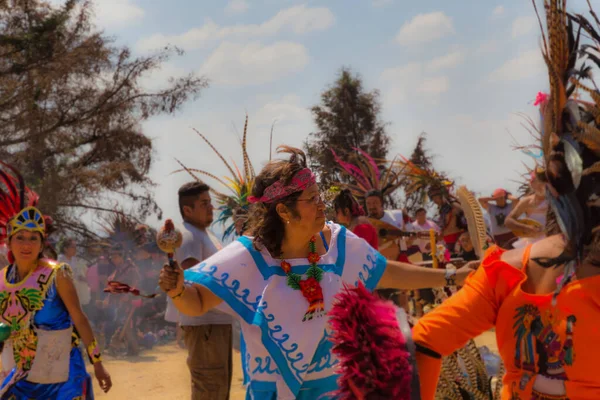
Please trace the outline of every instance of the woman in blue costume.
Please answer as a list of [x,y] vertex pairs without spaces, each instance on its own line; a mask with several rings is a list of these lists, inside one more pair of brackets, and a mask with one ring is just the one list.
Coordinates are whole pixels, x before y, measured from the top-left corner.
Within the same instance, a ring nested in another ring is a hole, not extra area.
[[82,354],[78,347],[80,340],[84,342],[97,379],[103,391],[108,392],[112,385],[110,376],[103,366],[99,347],[87,318],[81,309],[74,285],[70,267],[42,257],[45,239],[45,219],[41,212],[34,207],[38,198],[36,194],[27,188],[18,172],[3,162],[0,166],[0,242],[7,240],[9,265],[0,271],[0,317],[2,322],[10,326],[11,330],[10,338],[4,342],[2,364],[10,363],[13,367],[0,388],[0,398],[9,400],[28,399],[61,400],[94,399],[91,379],[86,369]]
[[[343,289],[343,284],[357,285],[362,284],[372,291],[378,283],[390,288],[413,289],[445,286],[449,280],[463,281],[470,272],[469,267],[456,271],[433,270],[386,260],[363,240],[339,225],[326,222],[325,209],[314,175],[307,167],[304,153],[298,149],[283,147],[279,151],[290,154],[289,160],[270,161],[255,179],[252,191],[248,236],[243,236],[200,264],[183,272],[179,266],[162,268],[159,284],[173,300],[178,310],[187,315],[200,315],[215,307],[234,316],[240,321],[246,345],[246,371],[249,376],[246,399],[297,399],[302,400],[324,398],[337,389],[336,360],[329,339],[332,333],[325,313],[331,309],[334,297]],[[211,393],[206,393],[206,399],[213,398]]]

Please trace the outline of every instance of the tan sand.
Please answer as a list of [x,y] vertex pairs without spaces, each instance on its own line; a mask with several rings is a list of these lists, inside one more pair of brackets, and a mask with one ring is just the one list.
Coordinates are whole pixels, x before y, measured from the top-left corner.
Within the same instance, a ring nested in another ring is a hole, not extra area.
[[[118,360],[106,357],[105,363],[112,377],[114,386],[108,394],[102,393],[94,380],[94,389],[96,396],[101,399],[140,399],[155,400],[162,399],[176,400],[190,399],[190,385],[189,374],[186,364],[186,351],[181,349],[174,344],[154,348],[150,351],[145,351],[140,357]],[[246,397],[242,384],[241,366],[239,354],[236,350],[234,357],[234,374],[232,382],[232,391],[231,400],[242,400]],[[478,346],[485,345],[493,351],[498,352],[493,332],[488,332],[476,339]]]

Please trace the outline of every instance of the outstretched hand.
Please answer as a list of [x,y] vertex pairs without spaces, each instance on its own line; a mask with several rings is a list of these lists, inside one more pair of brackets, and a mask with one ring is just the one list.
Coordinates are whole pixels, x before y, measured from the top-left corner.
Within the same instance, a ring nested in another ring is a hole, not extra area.
[[480,260],[474,260],[476,261],[471,261],[466,264],[462,267],[458,269],[457,268],[455,280],[458,286],[462,286],[467,277],[474,271],[478,268],[481,262]]

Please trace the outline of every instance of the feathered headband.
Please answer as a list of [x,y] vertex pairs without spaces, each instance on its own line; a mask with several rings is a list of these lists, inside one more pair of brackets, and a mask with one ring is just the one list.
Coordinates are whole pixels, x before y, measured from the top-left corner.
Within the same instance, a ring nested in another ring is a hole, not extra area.
[[401,171],[396,167],[395,160],[391,162],[379,163],[366,152],[358,148],[353,148],[357,152],[353,157],[354,163],[343,161],[333,149],[330,149],[335,160],[340,166],[343,173],[353,178],[354,182],[350,184],[344,183],[336,183],[335,185],[350,189],[352,193],[357,199],[362,200],[369,190],[377,190],[381,192],[383,196],[389,195],[402,185],[403,181]]
[[401,156],[401,161],[395,162],[402,167],[404,177],[407,181],[405,191],[407,196],[418,193],[423,197],[419,201],[425,204],[425,196],[432,197],[439,194],[443,197],[447,197],[451,195],[452,190],[454,183],[443,175],[430,168],[424,168],[420,167],[405,157]]
[[210,141],[201,133],[194,129],[194,130],[209,146],[221,160],[224,163],[230,174],[222,179],[207,171],[190,168],[188,168],[180,161],[176,160],[182,168],[173,173],[186,172],[196,180],[201,181],[196,173],[210,177],[229,189],[232,194],[226,194],[211,188],[211,192],[216,195],[219,206],[220,213],[215,223],[219,223],[226,227],[223,234],[223,241],[235,232],[234,215],[240,211],[247,211],[249,207],[248,197],[250,196],[255,177],[255,172],[247,152],[247,138],[248,116],[246,116],[243,135],[241,143],[243,163],[243,174],[239,169],[235,162],[229,163]]
[[[31,226],[31,230],[40,231],[43,235],[46,223],[43,215],[38,211],[31,217],[33,218],[30,222],[29,213],[20,213],[28,207],[35,207],[39,199],[38,195],[25,185],[23,178],[15,168],[6,163],[0,161],[0,243],[7,239],[8,236],[15,233],[25,227]],[[35,218],[38,213],[41,218]],[[17,221],[16,217],[20,217]]]

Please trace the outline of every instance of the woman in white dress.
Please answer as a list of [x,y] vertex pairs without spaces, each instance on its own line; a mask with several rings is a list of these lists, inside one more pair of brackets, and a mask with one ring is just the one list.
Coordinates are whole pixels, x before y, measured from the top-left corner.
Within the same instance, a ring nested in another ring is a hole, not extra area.
[[[451,279],[462,283],[471,270],[467,267],[456,271],[433,270],[387,260],[363,240],[342,226],[326,222],[323,203],[315,177],[307,167],[304,153],[298,149],[284,147],[279,150],[290,155],[289,160],[270,161],[255,179],[252,192],[248,236],[243,236],[200,264],[185,271],[165,266],[161,272],[159,284],[183,314],[200,315],[215,307],[232,315],[240,321],[246,344],[246,372],[249,378],[247,399],[316,399],[337,390],[335,366],[339,363],[331,350],[332,345],[329,339],[332,333],[325,313],[331,309],[334,296],[342,290],[344,283],[355,286],[361,284],[371,291],[379,284],[389,288],[414,289],[445,286]],[[209,392],[205,398],[212,398]]]

